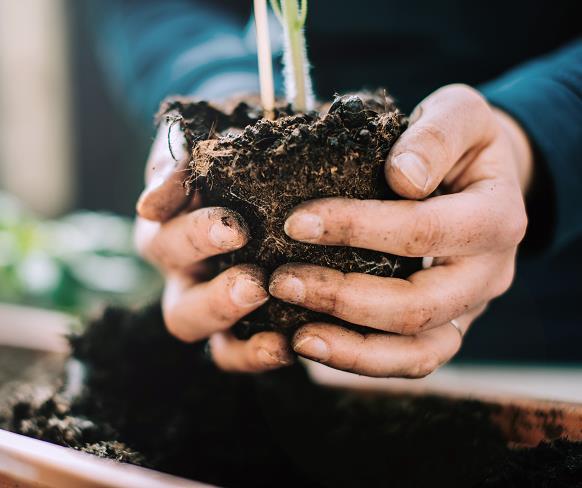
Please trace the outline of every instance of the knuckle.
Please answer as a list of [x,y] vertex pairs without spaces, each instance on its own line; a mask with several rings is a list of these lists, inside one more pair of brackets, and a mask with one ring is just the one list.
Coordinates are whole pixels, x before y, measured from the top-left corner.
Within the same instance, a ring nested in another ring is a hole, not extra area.
[[414,220],[410,238],[406,245],[406,250],[409,254],[422,257],[423,256],[431,255],[431,253],[441,240],[443,236],[442,233],[442,223],[440,215],[436,212],[431,211],[419,213]]
[[430,352],[422,355],[411,367],[408,373],[407,377],[417,379],[423,378],[427,376],[436,370],[440,365],[440,360],[437,354]]
[[525,211],[520,211],[515,217],[508,219],[507,226],[506,230],[509,243],[514,246],[518,245],[523,239],[525,235],[527,229],[528,221]]
[[343,241],[347,246],[351,246],[355,244],[359,241],[359,219],[351,212],[346,215],[345,224],[345,229],[343,229]]
[[445,93],[456,101],[459,110],[462,110],[470,113],[475,120],[486,121],[492,118],[493,113],[489,104],[480,92],[468,85],[464,84],[452,84],[444,88]]
[[150,253],[153,243],[155,237],[160,228],[160,224],[156,222],[148,221],[141,218],[137,218],[135,226],[134,239],[134,243],[137,253],[148,261],[152,261],[151,253]]
[[344,300],[343,299],[343,294],[340,290],[344,287],[340,285],[334,286],[332,285],[328,287],[327,292],[325,291],[318,296],[319,305],[320,311],[335,316],[343,317],[348,310],[346,309]]
[[445,130],[437,124],[427,122],[414,126],[418,139],[424,142],[418,145],[419,152],[427,162],[437,158],[445,161],[450,159],[450,151],[448,141],[448,136]]
[[506,266],[502,272],[497,276],[496,280],[496,284],[493,289],[493,296],[497,297],[507,292],[512,285],[515,273],[515,264],[513,261],[510,265]]
[[136,211],[137,215],[145,219],[152,221],[161,221],[165,220],[166,214],[163,207],[152,194],[152,192],[148,192],[141,195],[136,205]]
[[327,234],[333,234],[333,240],[341,245],[350,246],[357,243],[360,232],[360,216],[366,209],[360,200],[352,200],[347,206],[344,202],[337,206],[333,222],[328,222],[324,231],[324,239]]
[[478,110],[488,109],[489,106],[486,100],[479,91],[468,85],[464,84],[454,84],[449,86],[449,88],[457,100],[468,108],[472,108]]
[[134,248],[137,254],[141,257],[148,261],[149,261],[149,257],[147,251],[149,244],[149,238],[136,232],[134,235],[133,244],[134,242]]
[[328,269],[315,269],[311,272],[313,277],[313,283],[308,287],[305,301],[311,305],[315,310],[342,318],[345,318],[352,314],[349,306],[350,298],[353,294],[352,287],[353,283],[349,275]]
[[440,126],[436,124],[432,123],[425,123],[418,128],[419,132],[423,135],[444,148],[446,145],[447,135],[444,129]]
[[431,309],[424,307],[409,310],[402,315],[402,325],[399,331],[400,335],[415,335],[422,331],[430,321],[432,317]]
[[176,306],[163,307],[163,317],[166,328],[171,335],[183,342],[194,342],[198,337],[190,331],[185,326],[183,319],[179,313]]
[[465,103],[476,106],[479,105],[486,105],[485,99],[483,97],[478,91],[468,85],[460,84],[459,86],[459,90],[462,96]]

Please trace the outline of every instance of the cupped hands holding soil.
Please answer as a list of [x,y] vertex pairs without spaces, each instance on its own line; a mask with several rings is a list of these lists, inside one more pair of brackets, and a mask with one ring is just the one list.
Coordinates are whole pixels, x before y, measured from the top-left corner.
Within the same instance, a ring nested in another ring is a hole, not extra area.
[[[233,219],[240,215],[249,229],[251,240],[243,249],[214,258],[215,273],[241,263],[256,264],[270,274],[282,265],[295,262],[307,263],[332,268],[345,273],[352,272],[367,273],[379,276],[404,278],[421,268],[421,259],[404,258],[375,251],[348,247],[315,245],[289,239],[284,230],[285,221],[292,209],[308,200],[330,197],[391,200],[400,198],[387,186],[384,175],[384,165],[391,147],[406,127],[406,119],[386,93],[380,90],[374,93],[337,96],[326,111],[294,114],[288,107],[278,110],[274,121],[262,118],[260,108],[250,102],[241,102],[229,113],[206,102],[180,98],[165,101],[160,113],[171,124],[179,123],[184,133],[192,160],[185,190],[202,192],[204,204],[222,206],[233,210]],[[321,320],[338,323],[338,319],[273,299],[238,323],[238,333],[244,336],[262,330],[282,330],[290,332],[307,322]]]

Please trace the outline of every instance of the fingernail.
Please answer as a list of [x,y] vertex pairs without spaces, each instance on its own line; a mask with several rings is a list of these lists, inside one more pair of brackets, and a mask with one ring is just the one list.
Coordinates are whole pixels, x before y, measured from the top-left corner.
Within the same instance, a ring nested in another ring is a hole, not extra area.
[[318,240],[323,233],[323,223],[320,217],[314,214],[303,212],[297,212],[288,217],[284,225],[284,231],[291,238],[302,241],[311,241]]
[[276,356],[271,353],[265,349],[262,348],[257,351],[257,356],[260,362],[264,365],[268,367],[275,366],[280,366],[290,364],[290,361],[284,359]]
[[298,277],[288,276],[273,280],[269,288],[270,293],[276,297],[290,303],[299,304],[305,300],[305,287],[302,281]]
[[319,337],[315,336],[307,336],[298,341],[294,346],[294,350],[299,354],[313,360],[324,362],[330,358],[331,352],[327,343]]
[[418,189],[423,190],[426,188],[428,182],[429,174],[426,164],[416,155],[412,153],[402,153],[395,158],[392,163],[405,177],[410,183]]
[[244,239],[238,229],[232,226],[226,225],[221,222],[212,224],[209,230],[209,238],[212,243],[218,247],[224,249],[229,249],[231,250],[240,248],[244,243]]
[[245,307],[258,305],[267,301],[268,295],[265,289],[261,285],[254,281],[243,276],[237,277],[230,290],[231,299],[236,305]]

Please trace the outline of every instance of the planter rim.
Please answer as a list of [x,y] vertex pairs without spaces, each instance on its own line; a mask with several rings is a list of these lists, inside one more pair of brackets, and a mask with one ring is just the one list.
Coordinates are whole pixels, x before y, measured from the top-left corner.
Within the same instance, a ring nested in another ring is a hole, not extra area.
[[101,458],[88,454],[9,432],[0,429],[0,475],[8,476],[10,481],[30,484],[36,486],[66,488],[85,488],[91,487],[114,488],[207,488],[209,485],[169,475],[148,469]]
[[582,363],[569,366],[560,365],[550,366],[542,364],[474,363],[455,363],[444,366],[425,378],[419,379],[385,378],[368,378],[349,373],[338,371],[311,361],[305,361],[314,381],[336,387],[343,387],[360,390],[383,391],[402,394],[430,394],[461,398],[500,401],[538,401],[544,403],[582,405]]
[[69,345],[66,337],[70,332],[74,324],[78,323],[78,319],[71,315],[56,311],[12,304],[0,303],[0,345],[65,354],[69,352]]

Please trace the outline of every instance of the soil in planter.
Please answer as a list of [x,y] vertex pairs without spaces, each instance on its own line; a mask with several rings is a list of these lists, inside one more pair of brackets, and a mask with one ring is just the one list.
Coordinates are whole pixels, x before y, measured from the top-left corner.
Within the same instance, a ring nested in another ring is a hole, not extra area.
[[[182,99],[170,100],[163,105],[161,113],[182,126],[193,158],[191,165],[192,175],[188,184],[189,190],[198,189],[204,192],[205,204],[223,206],[237,211],[249,226],[252,239],[242,250],[216,258],[217,269],[221,270],[238,263],[257,263],[270,274],[280,265],[291,262],[309,263],[332,268],[345,272],[362,272],[380,276],[405,278],[421,267],[420,259],[403,258],[374,251],[340,246],[320,246],[297,242],[286,236],[283,229],[285,219],[293,208],[304,201],[326,197],[341,197],[363,199],[398,199],[397,195],[389,189],[384,177],[384,165],[391,147],[406,127],[406,119],[384,91],[337,97],[325,113],[291,114],[289,110],[278,112],[276,120],[259,119],[258,107],[241,103],[229,114],[205,103]],[[252,331],[263,329],[293,329],[308,321],[330,318],[274,299],[240,322]]]
[[83,334],[73,339],[74,357],[86,365],[85,387],[80,397],[72,398],[61,391],[39,405],[22,397],[2,423],[11,430],[99,455],[146,466],[225,487],[253,487],[456,486],[460,487],[579,486],[582,478],[582,445],[561,441],[526,450],[510,450],[490,420],[491,408],[477,402],[448,400],[426,397],[377,397],[324,388],[312,383],[300,365],[259,376],[225,374],[217,370],[206,357],[203,344],[183,344],[166,333],[158,305],[139,312],[111,309]]

